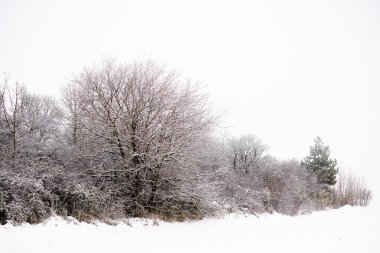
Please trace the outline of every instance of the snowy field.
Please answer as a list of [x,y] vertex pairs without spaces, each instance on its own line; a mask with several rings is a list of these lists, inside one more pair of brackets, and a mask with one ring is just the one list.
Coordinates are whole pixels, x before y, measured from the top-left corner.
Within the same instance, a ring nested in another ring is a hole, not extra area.
[[8,224],[0,227],[0,253],[25,252],[51,253],[70,252],[168,252],[237,252],[241,250],[245,252],[342,252],[360,252],[365,253],[380,252],[380,235],[379,208],[375,204],[365,208],[361,207],[346,207],[336,210],[331,210],[295,217],[289,217],[276,214],[259,216],[231,215],[222,219],[208,219],[196,222],[184,223],[167,223],[161,222],[157,224],[150,220],[131,219],[129,224],[107,225],[102,223],[92,224],[80,223],[73,221],[66,221],[60,218],[51,218],[43,224],[14,226]]

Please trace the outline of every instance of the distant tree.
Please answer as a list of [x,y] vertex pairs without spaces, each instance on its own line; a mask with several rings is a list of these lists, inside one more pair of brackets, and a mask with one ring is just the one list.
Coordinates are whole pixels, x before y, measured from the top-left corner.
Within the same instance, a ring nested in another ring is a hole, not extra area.
[[59,141],[61,112],[55,100],[49,97],[32,94],[22,85],[18,83],[12,84],[9,83],[9,76],[6,76],[3,83],[0,86],[0,224],[4,224],[9,220],[18,223],[24,222],[37,223],[50,216],[52,208],[52,201],[56,197],[42,186],[42,178],[55,173],[57,168],[60,168],[56,160]]
[[53,154],[56,149],[54,141],[59,134],[59,129],[61,112],[56,103],[52,98],[44,96],[40,96],[29,93],[23,85],[17,83],[13,86],[8,85],[8,79],[5,79],[4,84],[0,86],[0,152],[5,159],[11,157],[16,159],[19,154],[37,155],[48,156]]
[[81,115],[80,116],[81,110],[81,106],[83,103],[78,93],[78,89],[75,85],[71,84],[63,89],[63,97],[62,101],[64,106],[65,117],[64,121],[68,135],[67,138],[69,144],[80,147],[79,149],[83,146],[82,139],[84,129],[83,122]]
[[303,159],[302,164],[310,172],[316,175],[318,179],[318,184],[331,185],[336,185],[336,176],[338,172],[337,163],[336,159],[330,159],[330,153],[329,146],[324,145],[320,137],[317,137],[314,141],[314,145],[310,147],[310,154]]
[[258,167],[265,159],[268,148],[265,144],[262,143],[260,139],[259,139],[253,135],[246,135],[239,138],[234,138],[230,140],[229,145],[231,149],[232,159],[232,163],[234,170],[246,172],[247,174],[253,170],[257,169]]

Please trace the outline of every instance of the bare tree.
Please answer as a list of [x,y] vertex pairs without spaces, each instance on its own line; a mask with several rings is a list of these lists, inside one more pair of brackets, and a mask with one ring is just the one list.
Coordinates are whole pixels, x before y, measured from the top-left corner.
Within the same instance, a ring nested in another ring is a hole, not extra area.
[[16,83],[14,91],[13,89],[12,91],[8,85],[8,79],[6,79],[3,86],[1,90],[1,95],[2,123],[2,131],[5,136],[7,136],[10,141],[10,149],[11,155],[14,159],[17,153],[18,143],[22,135],[20,132],[22,127],[21,125],[24,121],[27,116],[27,111],[29,110],[30,102],[30,98],[26,93],[25,88],[17,83]]
[[48,97],[36,96],[27,92],[26,88],[17,82],[13,88],[7,84],[9,79],[5,79],[4,85],[0,88],[0,121],[1,127],[0,134],[3,140],[2,142],[5,146],[4,157],[11,157],[15,159],[18,154],[22,153],[51,155],[52,150],[47,147],[54,147],[53,139],[59,135],[60,111],[54,100]]
[[[183,82],[176,73],[167,71],[153,62],[138,62],[131,64],[117,65],[113,60],[106,60],[101,67],[96,67],[85,69],[76,77],[65,95],[69,108],[73,137],[72,143],[76,144],[77,126],[79,117],[83,122],[84,133],[88,148],[90,148],[94,167],[93,172],[110,177],[122,177],[126,179],[124,185],[133,200],[133,209],[138,210],[154,208],[157,202],[159,191],[169,185],[175,185],[181,173],[192,169],[191,155],[197,151],[197,147],[202,144],[202,139],[208,134],[216,119],[208,114],[207,100],[200,90],[189,82]],[[80,105],[76,102],[80,97]]]

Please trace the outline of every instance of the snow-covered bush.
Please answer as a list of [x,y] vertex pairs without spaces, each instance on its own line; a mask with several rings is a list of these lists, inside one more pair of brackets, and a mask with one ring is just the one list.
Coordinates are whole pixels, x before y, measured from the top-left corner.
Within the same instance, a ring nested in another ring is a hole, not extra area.
[[0,176],[0,213],[2,214],[0,217],[0,222],[4,224],[8,220],[18,223],[26,222],[31,223],[38,223],[47,218],[51,215],[51,198],[48,192],[36,184],[31,180],[10,174],[4,175],[4,174]]

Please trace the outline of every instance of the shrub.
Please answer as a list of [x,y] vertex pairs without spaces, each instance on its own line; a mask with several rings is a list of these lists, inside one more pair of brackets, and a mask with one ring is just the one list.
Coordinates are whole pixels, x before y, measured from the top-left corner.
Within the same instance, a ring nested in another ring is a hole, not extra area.
[[357,205],[364,206],[368,205],[371,198],[371,191],[367,187],[365,180],[363,178],[355,176],[350,172],[346,173],[341,171],[339,174],[338,181],[335,192],[336,194],[336,199],[335,201],[337,206],[349,205],[353,206]]
[[38,223],[47,218],[51,215],[51,199],[49,193],[39,186],[30,181],[23,178],[16,177],[15,175],[10,176],[8,175],[2,175],[0,178],[0,220],[1,224],[5,224],[9,220],[13,221],[18,224],[25,222],[32,223]]
[[113,218],[120,218],[120,213],[123,213],[118,208],[118,202],[110,199],[112,195],[95,187],[89,183],[85,183],[85,180],[79,180],[73,175],[55,174],[57,175],[48,175],[43,178],[43,187],[50,193],[52,200],[52,208],[55,213],[62,216],[71,216],[81,221],[90,221],[94,219]]

